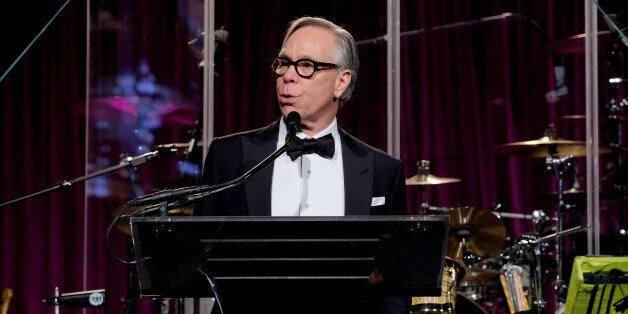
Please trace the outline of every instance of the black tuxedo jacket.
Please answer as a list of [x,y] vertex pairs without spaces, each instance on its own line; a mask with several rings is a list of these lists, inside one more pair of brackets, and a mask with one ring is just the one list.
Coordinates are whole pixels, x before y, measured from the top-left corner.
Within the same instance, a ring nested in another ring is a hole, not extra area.
[[[345,193],[345,215],[407,215],[405,179],[401,161],[377,149],[371,147],[339,129],[342,147]],[[280,119],[264,128],[216,138],[211,142],[205,162],[205,166],[201,184],[212,185],[223,183],[235,179],[253,167],[276,150]],[[271,216],[271,199],[273,162],[258,173],[252,176],[241,186],[220,192],[198,204],[194,215],[235,216]],[[374,197],[381,201],[371,207]]]
[[[406,200],[405,179],[401,161],[381,151],[367,145],[339,129],[342,151],[345,192],[345,215],[407,215]],[[207,185],[214,185],[227,182],[239,177],[276,150],[280,119],[267,127],[214,139],[211,144],[206,158],[202,184]],[[358,313],[365,314],[407,314],[409,310],[409,298],[402,297],[374,298],[347,298],[343,296],[327,296],[322,299],[315,297],[300,299],[283,299],[278,295],[279,300],[255,299],[250,296],[232,296],[223,301],[230,305],[230,313],[248,313],[269,311],[278,314],[297,313],[310,314],[319,313],[334,314]],[[273,163],[271,163],[240,186],[217,193],[197,204],[195,215],[234,216],[271,216],[271,202]],[[381,205],[373,206],[373,197],[385,200]],[[242,297],[248,301],[242,303]]]

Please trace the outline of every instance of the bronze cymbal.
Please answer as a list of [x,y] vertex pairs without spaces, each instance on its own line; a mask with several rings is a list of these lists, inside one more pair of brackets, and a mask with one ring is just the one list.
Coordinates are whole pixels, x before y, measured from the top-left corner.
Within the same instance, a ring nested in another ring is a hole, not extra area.
[[560,117],[561,119],[568,120],[582,120],[586,119],[586,115],[579,115],[575,114],[573,115],[565,115]]
[[[585,46],[586,34],[582,33],[582,34],[575,35],[567,38],[561,39],[549,44],[546,48],[551,52],[565,54],[585,54]],[[610,40],[610,31],[608,30],[597,32],[598,39],[606,40]],[[598,45],[601,47],[603,45]]]
[[426,176],[421,176],[421,179],[419,175],[415,175],[411,177],[406,179],[406,185],[436,185],[450,183],[460,182],[461,180],[456,178],[452,178],[438,177],[430,174]]
[[477,256],[482,257],[495,252],[501,249],[506,236],[505,228],[501,220],[491,212],[486,210],[470,207],[459,207],[444,213],[450,217],[448,241],[447,244],[447,256],[457,261],[462,260],[464,242],[466,242],[466,249]]
[[[567,140],[561,139],[552,139],[546,136],[536,140],[524,141],[504,144],[494,147],[490,150],[493,154],[500,155],[522,155],[530,157],[541,158],[556,156],[560,156],[565,157],[570,155],[575,157],[586,156],[586,142],[582,141]],[[614,151],[613,147],[603,144],[599,144],[599,153],[602,154],[609,153]]]
[[[111,217],[113,219],[115,215],[119,214],[120,210],[122,210],[121,217],[115,224],[116,228],[128,235],[131,235],[131,231],[130,220],[129,215],[132,215],[142,210],[153,205],[147,205],[143,206],[137,206],[131,207],[129,206],[122,208],[122,205],[114,210]],[[193,215],[194,208],[193,204],[185,207],[171,209],[167,212],[169,216],[189,216]]]
[[[587,191],[583,189],[571,188],[563,191],[563,199],[568,202],[574,202],[585,201],[587,198]],[[598,196],[600,200],[617,200],[622,198],[623,196],[621,192],[617,191],[618,192],[599,192]],[[540,201],[558,201],[558,192],[551,193],[545,194],[537,198]]]
[[[621,115],[615,114],[611,114],[609,115],[605,115],[600,117],[601,119],[605,119],[606,121],[610,121],[623,122],[628,121],[628,117],[624,115],[620,114]],[[581,115],[575,114],[573,115],[565,115],[560,117],[561,119],[566,120],[584,120],[586,119],[586,115]]]

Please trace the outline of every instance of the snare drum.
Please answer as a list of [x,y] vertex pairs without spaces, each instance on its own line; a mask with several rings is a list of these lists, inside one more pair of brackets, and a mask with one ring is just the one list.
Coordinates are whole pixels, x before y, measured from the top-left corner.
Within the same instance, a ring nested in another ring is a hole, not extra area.
[[424,313],[455,313],[455,307],[457,292],[457,287],[464,274],[464,268],[457,262],[449,258],[446,258],[446,262],[443,268],[443,272],[440,296],[420,297],[412,297],[412,302],[411,311],[413,314]]

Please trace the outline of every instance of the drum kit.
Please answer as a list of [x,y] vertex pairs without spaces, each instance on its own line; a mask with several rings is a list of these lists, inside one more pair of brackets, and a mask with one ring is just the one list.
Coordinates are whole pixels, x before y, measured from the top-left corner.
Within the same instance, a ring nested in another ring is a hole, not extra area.
[[[555,129],[549,127],[541,139],[506,144],[495,147],[488,152],[495,155],[515,155],[536,158],[546,158],[546,169],[558,177],[559,193],[547,194],[559,202],[555,218],[548,218],[543,210],[534,210],[532,214],[523,214],[492,211],[471,207],[440,207],[430,206],[425,200],[426,187],[461,182],[458,178],[439,177],[430,173],[430,162],[426,160],[417,161],[418,174],[406,179],[406,185],[418,187],[423,199],[419,209],[421,214],[429,214],[436,213],[449,216],[450,225],[446,251],[446,261],[443,270],[442,293],[440,297],[412,297],[412,313],[455,313],[457,300],[464,300],[466,304],[478,309],[478,313],[509,311],[513,313],[536,310],[540,312],[546,304],[542,289],[542,275],[548,272],[548,267],[556,268],[557,276],[555,283],[556,294],[565,293],[560,268],[564,258],[562,238],[571,234],[588,230],[588,226],[578,226],[565,230],[562,222],[569,197],[586,197],[586,193],[579,189],[562,190],[562,180],[565,172],[572,167],[573,157],[586,156],[586,142],[559,139],[555,135]],[[506,229],[501,217],[528,219],[534,223],[536,231],[524,235],[511,246],[504,249],[506,238]],[[558,222],[553,234],[543,235],[543,224],[549,220]],[[599,145],[600,155],[618,151],[609,145]],[[552,258],[551,247],[551,241],[555,241],[555,251]],[[554,261],[546,266],[548,257]]]

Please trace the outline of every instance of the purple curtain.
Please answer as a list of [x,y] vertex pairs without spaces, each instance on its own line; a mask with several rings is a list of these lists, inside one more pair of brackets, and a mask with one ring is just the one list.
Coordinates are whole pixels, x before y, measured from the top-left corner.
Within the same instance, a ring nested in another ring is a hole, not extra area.
[[[584,115],[584,53],[553,54],[547,45],[583,32],[583,1],[554,0],[514,1],[401,1],[401,157],[408,178],[417,173],[417,160],[429,160],[433,176],[459,178],[461,182],[427,187],[423,194],[416,186],[407,186],[409,214],[418,214],[421,201],[438,207],[491,209],[498,202],[506,213],[529,214],[537,208],[554,217],[557,177],[544,171],[546,160],[521,156],[496,156],[490,152],[497,145],[540,138],[550,123],[556,127],[562,139],[584,140],[584,120],[562,118],[567,115]],[[91,50],[86,49],[86,1],[71,2],[34,46],[0,84],[3,153],[0,201],[8,201],[119,163],[121,154],[138,155],[160,144],[187,142],[202,101],[198,73],[200,47],[187,43],[202,32],[202,1],[92,1]],[[52,310],[41,302],[42,296],[53,295],[55,286],[66,292],[106,288],[110,313],[121,313],[126,306],[120,301],[128,292],[127,267],[112,256],[105,246],[105,232],[114,212],[132,196],[194,183],[182,177],[179,153],[174,159],[114,173],[0,209],[2,248],[0,287],[11,287],[15,292],[9,311],[15,313],[44,313]],[[377,39],[386,33],[386,1],[257,1],[239,0],[217,2],[215,26],[230,33],[216,61],[215,135],[222,135],[264,126],[278,118],[273,76],[268,69],[269,59],[275,56],[288,22],[301,15],[324,16],[351,30],[358,42],[361,65],[358,84],[353,100],[339,111],[341,127],[375,147],[386,150],[386,42]],[[147,64],[156,85],[178,94],[167,99],[186,113],[159,116],[170,123],[146,129],[151,140],[136,135],[137,124],[127,127],[127,118],[111,108],[119,95],[138,102],[137,94],[126,94],[118,88],[126,73],[138,73]],[[24,9],[10,18],[15,24],[28,24],[28,30],[15,30],[18,38],[1,55],[2,72],[63,2],[40,1],[36,10]],[[604,233],[611,240],[625,224],[625,214],[615,200],[605,200],[603,213]],[[507,231],[506,246],[535,228],[530,220],[502,218]],[[567,94],[549,103],[545,93],[557,89],[554,68],[561,63],[565,65]],[[127,258],[128,236],[115,227],[109,240],[116,255]],[[600,74],[601,104],[608,102],[606,56],[601,49]],[[570,257],[587,251],[575,235],[569,239],[567,250]],[[141,299],[136,311],[150,314],[159,307],[152,299]],[[625,3],[599,2],[625,19]],[[569,225],[579,224],[584,207],[569,212]],[[613,142],[614,130],[602,123],[603,141]],[[614,157],[603,156],[603,172],[613,168]],[[88,97],[97,119],[84,109]],[[564,186],[571,188],[575,177],[570,171]],[[573,161],[584,174],[583,156]],[[90,94],[86,92],[86,73],[90,74]],[[89,73],[85,63],[88,53],[91,58]],[[606,192],[612,192],[613,184],[605,184]],[[76,309],[64,309],[64,313],[81,312]],[[201,163],[198,154],[191,161]]]

